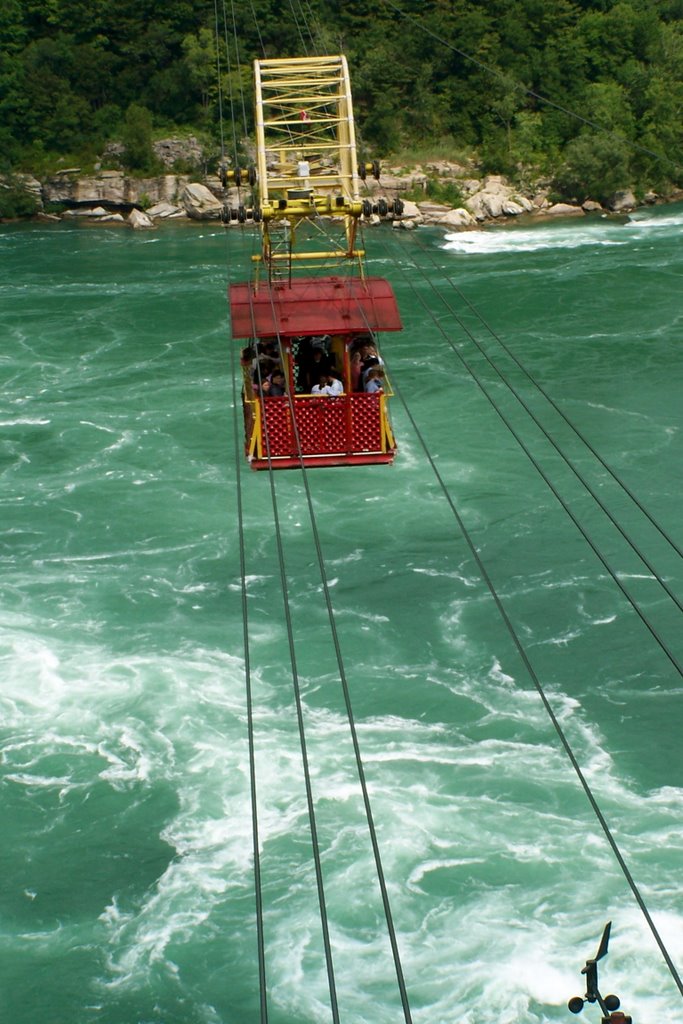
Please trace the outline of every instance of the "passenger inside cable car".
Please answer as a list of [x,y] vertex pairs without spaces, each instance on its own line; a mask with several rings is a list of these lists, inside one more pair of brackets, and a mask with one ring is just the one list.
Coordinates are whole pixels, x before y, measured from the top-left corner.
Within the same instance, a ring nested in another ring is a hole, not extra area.
[[[252,394],[264,397],[280,397],[286,394],[286,381],[293,385],[294,395],[320,394],[321,375],[341,383],[341,389],[334,387],[334,394],[368,392],[369,370],[384,365],[371,334],[349,338],[324,336],[301,337],[283,341],[279,347],[276,339],[260,339],[255,346],[249,346],[242,351],[242,365],[251,369],[250,380]],[[370,393],[379,390],[375,384]],[[325,382],[325,386],[334,386]]]

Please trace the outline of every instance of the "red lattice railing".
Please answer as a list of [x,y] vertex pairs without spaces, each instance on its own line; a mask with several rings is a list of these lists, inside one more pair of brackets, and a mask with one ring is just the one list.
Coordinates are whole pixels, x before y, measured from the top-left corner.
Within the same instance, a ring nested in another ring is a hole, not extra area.
[[[302,396],[294,398],[294,405],[301,455],[345,454],[386,451],[387,446],[382,427],[384,413],[381,394],[352,394],[337,397],[319,396]],[[296,434],[292,425],[291,411],[287,397],[268,397],[263,400],[265,424],[263,428],[262,451],[265,458],[269,447],[271,458],[296,457],[299,453]]]

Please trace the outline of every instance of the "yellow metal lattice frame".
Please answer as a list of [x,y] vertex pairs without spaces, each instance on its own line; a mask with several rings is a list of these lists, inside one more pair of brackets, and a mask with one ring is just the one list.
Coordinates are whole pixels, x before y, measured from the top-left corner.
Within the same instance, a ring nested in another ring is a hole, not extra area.
[[[362,272],[363,250],[356,249],[357,226],[362,210],[359,192],[354,121],[348,67],[344,55],[285,59],[267,59],[254,61],[257,163],[263,243],[262,256],[255,258],[265,262],[270,274],[280,264],[286,263],[291,271],[293,260],[301,266],[357,261]],[[331,247],[324,251],[308,251],[302,243],[304,231],[297,237],[298,228],[307,223],[322,233]]]

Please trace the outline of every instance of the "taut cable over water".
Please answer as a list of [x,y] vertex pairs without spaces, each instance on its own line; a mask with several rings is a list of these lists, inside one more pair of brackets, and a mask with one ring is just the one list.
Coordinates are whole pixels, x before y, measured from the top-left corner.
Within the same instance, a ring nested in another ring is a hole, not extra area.
[[[683,983],[516,630],[458,511],[448,488],[397,383],[396,391],[429,462],[430,466],[607,840],[613,854],[652,933],[679,991],[683,995]],[[339,1019],[322,877],[322,866],[315,822],[315,803],[305,742],[304,712],[297,670],[294,632],[288,595],[288,580],[274,475],[270,428],[265,414],[263,418],[264,447],[269,474],[274,527],[318,886],[322,931],[329,979],[331,1010],[335,1023]],[[406,1019],[411,1020],[377,845],[324,560],[291,391],[286,396],[293,424],[297,460],[303,479],[309,515],[333,642],[348,716]],[[520,447],[680,675],[683,674],[681,664],[619,579],[617,573],[562,497],[518,433],[449,337],[434,312],[413,288],[415,294],[450,347],[473,378]],[[434,292],[593,499],[681,611],[683,606],[673,591],[655,570],[651,563],[616,520],[584,477],[545,428],[518,391],[508,380],[475,337],[455,313],[449,301],[439,292],[433,282],[425,277]],[[257,314],[253,296],[249,295],[253,332],[257,337]],[[274,332],[281,362],[285,361],[285,349],[279,329]],[[269,294],[273,323],[278,321],[273,293]],[[486,328],[488,326],[471,303],[468,306]],[[292,5],[292,12],[303,44],[301,26]],[[585,440],[565,416],[564,419],[582,441]],[[260,388],[263,382],[258,364],[256,369]],[[561,412],[542,390],[543,394],[559,414]],[[599,458],[593,447],[584,442],[595,457]],[[640,510],[647,515],[641,503],[633,498]],[[372,331],[372,325],[366,320],[365,327]],[[292,247],[288,250],[291,268]],[[617,483],[621,483],[614,473],[610,473]],[[528,379],[535,384],[534,378],[527,374]],[[671,539],[660,529],[665,539]],[[248,630],[244,642],[248,644]]]

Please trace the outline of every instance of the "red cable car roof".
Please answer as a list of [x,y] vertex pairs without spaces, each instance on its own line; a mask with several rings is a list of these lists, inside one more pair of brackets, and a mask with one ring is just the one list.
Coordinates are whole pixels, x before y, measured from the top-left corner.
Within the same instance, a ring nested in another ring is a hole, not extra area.
[[292,337],[305,335],[340,334],[400,330],[402,326],[393,290],[386,280],[379,278],[352,278],[328,277],[324,278],[302,278],[280,283],[262,284],[255,290],[253,284],[235,284],[230,286],[229,291],[233,338],[239,339],[253,337]]

